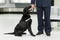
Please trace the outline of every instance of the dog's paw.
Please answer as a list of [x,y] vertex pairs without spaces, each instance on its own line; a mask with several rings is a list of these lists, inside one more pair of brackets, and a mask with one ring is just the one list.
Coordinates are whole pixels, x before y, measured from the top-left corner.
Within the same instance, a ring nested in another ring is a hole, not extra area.
[[25,35],[27,34],[25,33],[21,33]]

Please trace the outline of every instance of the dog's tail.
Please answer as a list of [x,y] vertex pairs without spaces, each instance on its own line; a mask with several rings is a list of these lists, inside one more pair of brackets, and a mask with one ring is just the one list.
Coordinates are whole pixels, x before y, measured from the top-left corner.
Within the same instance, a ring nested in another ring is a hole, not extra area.
[[11,33],[3,33],[6,34],[12,34],[12,35],[16,33],[13,32]]

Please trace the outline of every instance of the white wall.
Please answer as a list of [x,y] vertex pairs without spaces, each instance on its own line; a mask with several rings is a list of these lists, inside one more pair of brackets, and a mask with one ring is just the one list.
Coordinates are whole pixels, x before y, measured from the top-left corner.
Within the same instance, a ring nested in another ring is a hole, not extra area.
[[10,0],[14,3],[31,3],[31,0]]
[[5,0],[0,0],[0,3],[5,3]]

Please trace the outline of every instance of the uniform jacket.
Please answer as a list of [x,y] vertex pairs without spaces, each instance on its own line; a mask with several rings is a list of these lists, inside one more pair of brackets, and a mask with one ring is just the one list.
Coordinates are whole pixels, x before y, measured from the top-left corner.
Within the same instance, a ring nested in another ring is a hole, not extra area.
[[42,7],[51,6],[51,0],[31,0],[31,4],[35,4],[36,2],[36,6],[40,7],[44,6]]

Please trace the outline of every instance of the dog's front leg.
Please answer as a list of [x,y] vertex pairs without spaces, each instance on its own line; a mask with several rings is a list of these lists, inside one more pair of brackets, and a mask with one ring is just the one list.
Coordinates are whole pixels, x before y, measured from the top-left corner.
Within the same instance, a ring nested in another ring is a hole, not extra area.
[[32,20],[29,20],[28,23],[28,29],[29,33],[33,36],[35,36],[33,33],[31,28]]
[[28,29],[29,33],[33,36],[35,36],[32,31],[31,27],[28,27]]

